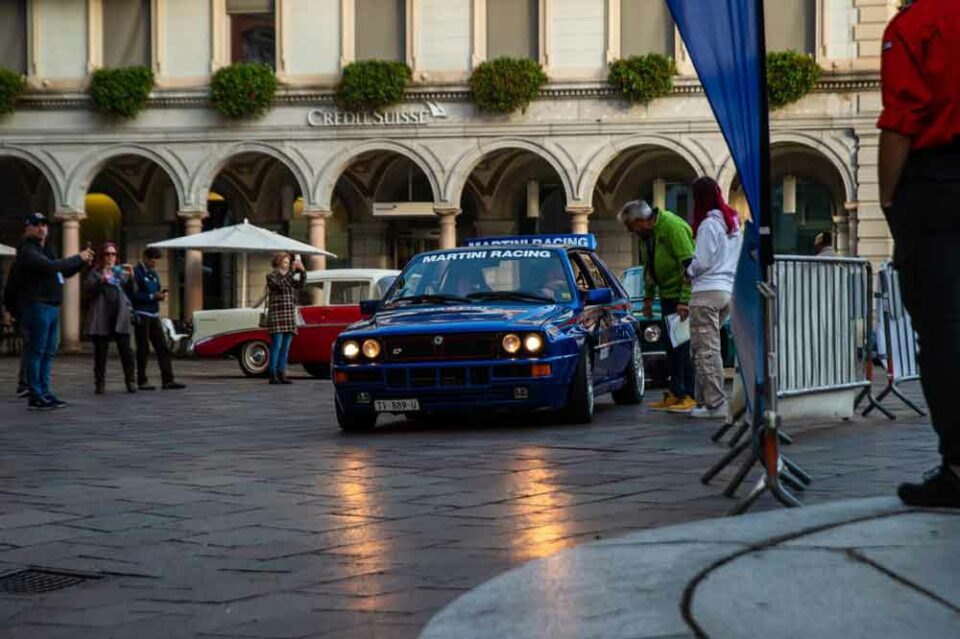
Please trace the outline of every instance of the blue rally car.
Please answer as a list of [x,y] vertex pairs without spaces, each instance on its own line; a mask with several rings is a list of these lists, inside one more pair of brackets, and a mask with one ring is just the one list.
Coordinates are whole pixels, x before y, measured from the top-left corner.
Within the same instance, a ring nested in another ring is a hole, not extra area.
[[402,414],[428,419],[436,415],[496,411],[558,411],[570,422],[591,422],[596,396],[610,391],[618,404],[637,404],[643,399],[645,381],[638,325],[625,290],[594,252],[597,244],[592,234],[476,239],[461,248],[429,252],[413,257],[381,301],[363,302],[362,314],[367,318],[347,328],[334,343],[333,370],[336,412],[341,429],[352,431],[373,429],[379,413]]

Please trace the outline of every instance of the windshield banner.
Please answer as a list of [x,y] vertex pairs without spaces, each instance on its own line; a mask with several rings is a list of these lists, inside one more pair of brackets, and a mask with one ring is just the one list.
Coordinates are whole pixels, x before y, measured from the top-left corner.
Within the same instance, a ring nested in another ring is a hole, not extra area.
[[509,245],[524,245],[570,247],[579,247],[594,251],[597,247],[596,237],[592,234],[557,234],[555,235],[536,235],[478,238],[467,240],[465,244],[468,247],[479,247]]
[[546,250],[525,249],[501,250],[461,251],[425,255],[422,259],[423,263],[470,260],[503,259],[515,259],[519,258],[530,259],[544,259],[551,258],[554,254]]

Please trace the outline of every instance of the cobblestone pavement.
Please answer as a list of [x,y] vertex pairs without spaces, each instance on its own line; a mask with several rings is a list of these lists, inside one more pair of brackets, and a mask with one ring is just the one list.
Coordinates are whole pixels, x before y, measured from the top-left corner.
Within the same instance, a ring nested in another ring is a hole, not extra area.
[[[106,397],[92,395],[91,360],[78,357],[58,361],[55,387],[71,407],[51,413],[28,413],[23,402],[12,398],[16,362],[0,359],[0,572],[35,567],[94,573],[102,578],[48,594],[0,595],[0,636],[40,638],[165,637],[415,637],[432,614],[465,591],[518,564],[590,540],[724,514],[731,502],[720,495],[722,483],[703,487],[697,475],[724,450],[707,439],[715,425],[602,402],[595,425],[584,427],[544,423],[543,419],[470,423],[467,418],[440,428],[395,420],[369,435],[342,435],[334,423],[330,383],[299,377],[293,386],[275,387],[240,377],[234,362],[178,362],[179,378],[190,386],[187,391],[123,394],[115,361]],[[796,427],[792,454],[814,477],[806,502],[890,494],[897,480],[916,476],[935,461],[935,441],[928,425],[901,412],[904,418],[892,423],[881,418]],[[757,508],[777,507],[765,498]]]

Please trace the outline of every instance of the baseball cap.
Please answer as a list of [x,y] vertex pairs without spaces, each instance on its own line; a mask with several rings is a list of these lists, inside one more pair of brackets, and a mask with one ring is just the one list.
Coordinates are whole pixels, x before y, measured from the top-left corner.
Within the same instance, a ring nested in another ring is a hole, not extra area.
[[25,226],[36,226],[47,225],[48,221],[46,217],[41,213],[37,212],[31,214],[25,218]]

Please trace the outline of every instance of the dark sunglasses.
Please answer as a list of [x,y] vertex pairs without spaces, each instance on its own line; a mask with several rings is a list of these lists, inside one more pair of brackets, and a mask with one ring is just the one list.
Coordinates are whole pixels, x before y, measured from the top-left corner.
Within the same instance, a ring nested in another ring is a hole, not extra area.
[[101,254],[105,256],[115,256],[118,254],[115,252],[105,252]]

